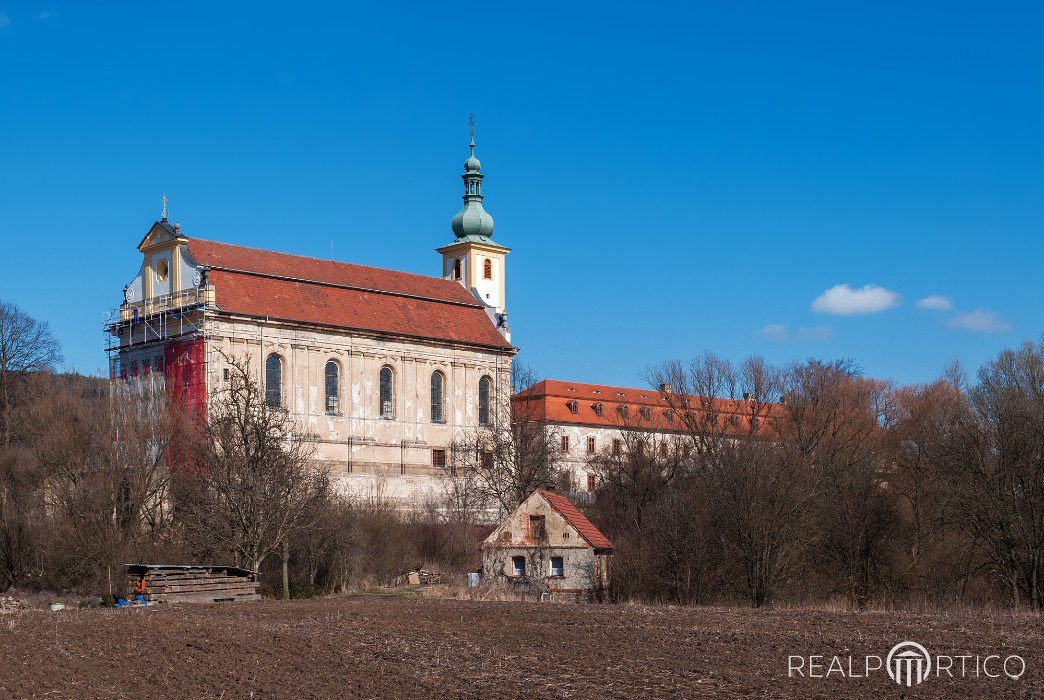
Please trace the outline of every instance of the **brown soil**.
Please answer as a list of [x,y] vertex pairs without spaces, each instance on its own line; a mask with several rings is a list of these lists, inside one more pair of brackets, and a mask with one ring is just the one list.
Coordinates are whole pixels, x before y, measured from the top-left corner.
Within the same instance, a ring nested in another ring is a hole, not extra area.
[[[360,598],[355,599],[167,606],[122,610],[20,611],[0,617],[0,697],[343,697],[636,698],[669,697],[772,698],[811,697],[954,697],[967,698],[1044,697],[1044,623],[1039,616],[1004,613],[919,614],[743,610]],[[899,687],[882,670],[869,678],[787,678],[788,655],[885,655],[894,644],[911,638],[937,654],[1020,654],[1028,667],[1021,680],[932,677],[911,689]]]

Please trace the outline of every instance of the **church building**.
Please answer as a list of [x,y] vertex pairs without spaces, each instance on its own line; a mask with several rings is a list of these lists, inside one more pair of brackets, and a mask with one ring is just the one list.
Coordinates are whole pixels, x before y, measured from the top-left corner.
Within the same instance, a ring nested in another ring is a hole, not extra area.
[[357,495],[378,495],[404,505],[420,505],[437,493],[451,469],[450,452],[455,441],[510,411],[510,367],[517,350],[511,343],[506,310],[506,247],[493,241],[493,220],[483,207],[481,168],[472,134],[470,157],[465,161],[463,207],[452,220],[453,239],[438,249],[440,274],[434,277],[246,247],[194,237],[168,221],[165,209],[137,246],[143,258],[139,272],[123,290],[124,300],[106,328],[112,378],[131,382],[162,382],[169,396],[202,411],[227,377],[222,353],[248,358],[272,408],[288,411],[317,445],[317,458],[328,467],[334,484]]

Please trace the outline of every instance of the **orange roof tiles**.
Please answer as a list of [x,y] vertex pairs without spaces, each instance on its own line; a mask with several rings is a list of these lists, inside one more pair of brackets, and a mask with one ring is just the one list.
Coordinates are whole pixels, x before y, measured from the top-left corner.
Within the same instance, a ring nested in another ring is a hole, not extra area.
[[[658,390],[620,387],[553,380],[544,380],[512,396],[513,411],[531,421],[586,425],[621,429],[625,428],[663,432],[686,432],[687,427]],[[688,400],[689,408],[694,411],[713,409],[718,415],[716,419],[732,421],[723,432],[733,434],[749,434],[752,416],[751,403],[740,400],[678,396],[681,402]],[[777,404],[760,404],[760,418],[773,418],[782,407]],[[596,409],[599,403],[602,407],[601,416]]]
[[196,263],[210,268],[209,278],[215,287],[218,308],[227,312],[372,332],[430,339],[507,350],[514,350],[494,326],[482,305],[458,282],[402,272],[293,255],[191,238],[188,244],[189,252]]
[[560,494],[540,489],[540,494],[548,503],[557,512],[595,549],[604,549],[613,550],[614,546],[610,540],[599,531],[597,527],[586,518],[572,502]]

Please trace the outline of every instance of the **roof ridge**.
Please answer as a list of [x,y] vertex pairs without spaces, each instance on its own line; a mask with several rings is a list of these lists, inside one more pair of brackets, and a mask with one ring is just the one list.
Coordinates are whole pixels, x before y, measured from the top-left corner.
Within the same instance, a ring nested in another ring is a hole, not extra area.
[[[208,264],[207,268],[272,279],[285,280],[344,289],[349,289],[400,297],[417,299],[473,308],[486,308],[476,300],[469,301],[456,300],[422,294],[321,280],[308,277],[299,277],[260,271],[237,266],[218,264]],[[424,282],[445,285],[457,284],[457,281],[410,272],[349,262],[319,258],[280,251],[200,238],[189,238],[190,255],[192,242],[196,242],[239,249],[243,251],[252,251],[351,268],[362,269],[382,273],[390,273],[416,279]]]
[[[394,270],[389,267],[380,267],[376,265],[367,265],[357,262],[349,262],[345,260],[332,260],[328,258],[318,258],[313,255],[302,255],[298,253],[288,253],[284,251],[275,251],[268,248],[258,248],[254,246],[244,246],[240,243],[231,243],[221,240],[213,240],[209,238],[203,238],[191,237],[188,242],[195,240],[206,243],[213,243],[217,246],[227,246],[231,248],[237,248],[247,251],[257,251],[274,255],[283,255],[290,258],[300,258],[304,260],[314,260],[318,262],[326,262],[338,265],[347,265],[351,267],[365,267],[365,269],[385,273],[392,273],[420,279],[445,284],[453,284],[457,280],[449,280],[419,273],[411,273],[404,270]],[[246,269],[239,272],[251,272]],[[318,280],[307,280],[312,283]]]

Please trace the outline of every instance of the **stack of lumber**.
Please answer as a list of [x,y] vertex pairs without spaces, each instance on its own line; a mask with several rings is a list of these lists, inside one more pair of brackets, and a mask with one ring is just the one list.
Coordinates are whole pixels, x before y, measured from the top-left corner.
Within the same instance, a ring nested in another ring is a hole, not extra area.
[[180,603],[259,600],[257,573],[236,567],[201,565],[163,565],[142,564],[128,566],[128,588],[143,595],[147,603]]

